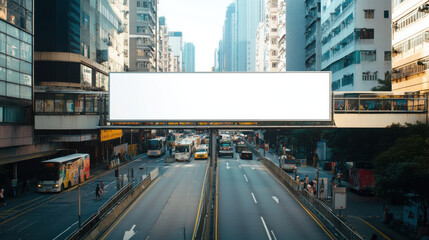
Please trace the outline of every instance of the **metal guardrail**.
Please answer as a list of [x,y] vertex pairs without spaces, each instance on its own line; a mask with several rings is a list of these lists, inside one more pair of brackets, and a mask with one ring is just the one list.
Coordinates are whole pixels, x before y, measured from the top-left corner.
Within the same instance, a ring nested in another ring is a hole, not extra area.
[[129,182],[107,201],[99,208],[98,213],[99,216],[102,217],[113,208],[114,205],[118,204],[118,201],[126,195],[132,188],[132,182]]
[[[119,204],[131,193],[138,188],[142,186],[147,187],[152,181],[152,180],[158,176],[158,168],[154,169],[148,176],[133,187],[133,183],[132,181],[127,184],[123,187],[109,199],[99,208],[98,212],[92,215],[84,222],[80,228],[76,230],[72,233],[65,239],[70,240],[76,240],[85,238],[100,222],[101,220]],[[153,172],[156,174],[151,174]]]
[[205,181],[202,205],[198,223],[197,228],[197,230],[193,239],[208,239],[209,234],[210,232],[210,228],[208,227],[210,222],[210,215],[212,212],[212,198],[213,190],[211,186],[213,185],[213,171],[214,167],[213,165],[213,161],[211,161]]
[[266,167],[280,180],[285,184],[290,191],[295,197],[299,198],[300,202],[306,205],[308,209],[320,219],[338,239],[359,240],[364,240],[359,234],[354,231],[345,223],[338,217],[337,217],[327,205],[318,199],[314,197],[311,193],[304,189],[303,184],[297,182],[279,167],[271,161],[265,158],[249,144],[247,144],[251,151],[261,158],[263,158],[263,162]]

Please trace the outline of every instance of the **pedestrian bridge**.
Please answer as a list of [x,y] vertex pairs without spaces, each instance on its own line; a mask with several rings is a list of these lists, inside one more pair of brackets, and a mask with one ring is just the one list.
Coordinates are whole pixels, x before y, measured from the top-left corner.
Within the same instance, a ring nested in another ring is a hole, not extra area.
[[284,122],[218,122],[158,122],[117,122],[113,121],[106,125],[97,127],[103,129],[114,129],[118,128],[129,129],[135,128],[158,129],[164,128],[169,129],[195,128],[198,129],[210,128],[227,129],[253,129],[262,128],[266,129],[270,128],[274,129],[281,128],[384,128],[394,124],[414,124],[418,122],[429,124],[428,105],[428,94],[421,94],[413,92],[409,93],[379,92],[370,91],[372,92],[332,92],[332,116],[333,121],[325,122],[286,121]]
[[404,125],[407,123],[413,124],[417,122],[428,123],[428,99],[426,95],[415,93],[403,93],[381,92],[334,92],[333,104],[334,120],[336,128],[383,128],[397,123]]

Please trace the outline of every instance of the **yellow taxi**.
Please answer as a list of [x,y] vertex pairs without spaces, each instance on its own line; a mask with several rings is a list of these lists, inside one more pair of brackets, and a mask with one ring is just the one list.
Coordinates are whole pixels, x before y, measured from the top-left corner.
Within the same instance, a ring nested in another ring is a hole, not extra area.
[[205,146],[201,146],[201,145],[197,147],[196,148],[194,156],[194,159],[208,159],[208,148]]

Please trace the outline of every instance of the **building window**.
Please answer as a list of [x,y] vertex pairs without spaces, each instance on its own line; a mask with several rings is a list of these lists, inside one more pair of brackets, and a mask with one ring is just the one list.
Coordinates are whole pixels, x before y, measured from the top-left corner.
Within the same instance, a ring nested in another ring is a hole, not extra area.
[[356,38],[361,39],[374,39],[374,29],[368,29],[365,28],[361,29],[357,29],[356,32]]
[[276,50],[273,50],[272,52],[272,56],[277,56],[277,54]]
[[391,61],[391,51],[385,51],[384,54],[384,61]]
[[278,67],[278,63],[277,62],[273,62],[272,64],[272,68],[277,68]]
[[362,75],[362,80],[365,81],[376,81],[378,79],[377,76],[377,72],[373,72],[373,73],[368,71],[367,72],[363,72]]
[[385,10],[384,13],[384,18],[389,18],[389,10]]
[[137,26],[137,32],[140,33],[147,33],[147,31],[146,27],[142,26]]
[[64,112],[65,108],[64,99],[64,94],[56,94],[55,97],[55,112],[60,113]]
[[374,9],[365,9],[364,12],[364,18],[367,19],[374,19]]
[[277,32],[277,28],[271,28],[271,32]]
[[271,44],[277,44],[277,38],[272,38],[271,40]]
[[18,58],[19,56],[20,43],[19,40],[8,36],[7,39],[7,54],[11,56],[16,57]]
[[376,50],[362,50],[361,53],[361,61],[365,61],[372,62],[376,61]]
[[142,21],[148,21],[149,19],[149,15],[147,14],[137,14],[137,20]]

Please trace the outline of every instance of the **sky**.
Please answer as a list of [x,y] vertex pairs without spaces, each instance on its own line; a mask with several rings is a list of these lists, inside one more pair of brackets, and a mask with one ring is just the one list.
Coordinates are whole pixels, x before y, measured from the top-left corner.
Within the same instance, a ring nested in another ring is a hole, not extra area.
[[195,46],[195,70],[198,72],[209,72],[214,64],[214,54],[215,50],[218,46],[219,42],[222,38],[222,30],[227,7],[234,0],[159,0],[158,11],[159,9],[159,16],[164,16],[166,19],[166,24],[168,28],[168,31],[181,31],[183,34],[183,42],[192,42]]

